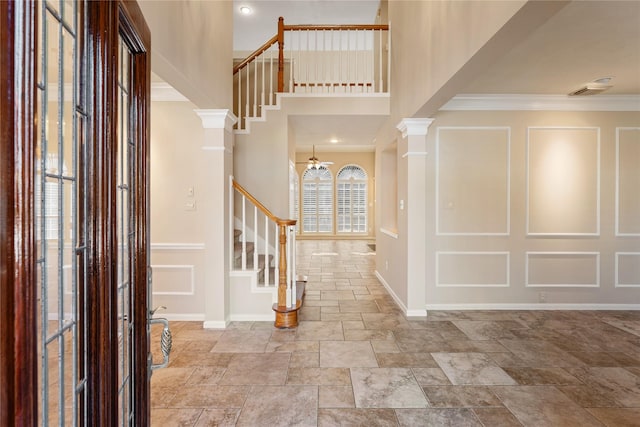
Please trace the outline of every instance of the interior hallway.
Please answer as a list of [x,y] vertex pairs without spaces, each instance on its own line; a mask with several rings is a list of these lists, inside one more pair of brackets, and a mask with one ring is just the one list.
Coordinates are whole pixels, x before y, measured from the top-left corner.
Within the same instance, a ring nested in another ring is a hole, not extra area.
[[[298,241],[298,273],[308,275],[307,294],[297,330],[276,330],[271,322],[237,322],[225,330],[203,330],[200,322],[172,322],[173,350],[169,367],[152,373],[152,426],[468,426],[640,426],[640,311],[490,311],[430,312],[427,319],[407,319],[375,277],[373,253],[365,241]],[[156,329],[152,343],[158,342]]]

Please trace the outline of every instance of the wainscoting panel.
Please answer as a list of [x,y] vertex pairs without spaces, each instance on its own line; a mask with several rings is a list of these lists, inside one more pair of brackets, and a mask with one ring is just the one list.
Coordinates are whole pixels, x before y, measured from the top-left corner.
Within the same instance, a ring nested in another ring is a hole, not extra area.
[[600,256],[599,252],[527,252],[526,257],[525,274],[527,287],[600,287]]
[[600,234],[600,128],[529,127],[528,131],[527,150],[527,234],[547,236],[594,236]]
[[153,273],[153,295],[195,295],[195,265],[152,265]]
[[616,235],[623,236],[640,236],[640,190],[639,186],[640,180],[640,128],[616,128]]
[[615,255],[615,287],[640,287],[640,252],[617,252]]
[[204,314],[206,293],[204,272],[205,258],[205,245],[201,243],[151,243],[152,288],[152,307],[165,306],[166,310],[157,313],[159,317],[166,317],[172,320],[204,320]]
[[510,230],[510,127],[439,127],[437,132],[436,151],[436,234],[441,235],[508,235]]
[[510,256],[508,252],[436,252],[436,287],[509,287],[510,283],[509,262]]

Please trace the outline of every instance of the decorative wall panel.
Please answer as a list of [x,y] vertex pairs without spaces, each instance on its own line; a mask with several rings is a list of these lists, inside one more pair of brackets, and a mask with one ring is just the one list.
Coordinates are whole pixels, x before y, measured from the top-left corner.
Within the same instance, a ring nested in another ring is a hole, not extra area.
[[509,235],[510,223],[510,127],[440,127],[437,134],[436,151],[436,229],[437,235]]
[[527,235],[564,235],[568,236],[589,235],[599,235],[600,231],[599,221],[600,209],[600,128],[552,128],[532,127],[528,129],[527,152]]
[[441,287],[509,287],[509,252],[436,252],[436,286]]
[[526,252],[526,287],[599,287],[600,279],[600,254],[597,252]]
[[616,128],[616,234],[626,236],[640,236],[640,128]]
[[617,252],[615,255],[615,287],[640,287],[640,252]]

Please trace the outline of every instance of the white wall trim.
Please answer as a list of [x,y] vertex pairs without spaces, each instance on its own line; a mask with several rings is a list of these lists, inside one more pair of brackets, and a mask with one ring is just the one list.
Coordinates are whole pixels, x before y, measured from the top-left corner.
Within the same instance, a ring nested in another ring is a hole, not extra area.
[[400,308],[406,316],[411,317],[425,317],[427,314],[426,310],[409,310],[406,306],[397,295],[379,272],[376,270],[373,272],[380,282],[389,293]]
[[[489,126],[485,127],[477,126],[442,126],[437,128],[436,136],[435,151],[435,210],[436,236],[509,236],[510,232],[511,182],[511,127],[507,126]],[[439,157],[440,135],[440,130],[506,130],[507,134],[507,162],[506,166],[507,170],[506,183],[506,223],[504,232],[440,232],[440,194],[440,179],[439,175],[440,167]]]
[[[526,153],[526,190],[525,188],[526,206],[525,211],[526,235],[534,237],[539,236],[560,237],[558,236],[577,237],[585,237],[600,236],[601,208],[601,136],[600,127],[584,127],[562,126],[532,126],[527,128],[526,145],[525,151]],[[530,168],[530,146],[531,148],[530,136],[531,130],[537,129],[566,130],[595,130],[597,137],[597,144],[596,148],[597,152],[596,163],[597,170],[596,181],[596,218],[595,231],[583,233],[567,232],[530,232]]]
[[620,232],[619,216],[620,212],[620,208],[619,204],[620,200],[620,196],[619,192],[620,188],[620,170],[619,166],[620,152],[619,148],[620,138],[620,132],[623,131],[640,130],[640,127],[616,127],[616,149],[615,178],[616,182],[615,183],[615,236],[631,236],[636,237],[640,236],[640,233],[628,233]]
[[402,155],[402,158],[418,156],[428,156],[428,152],[424,151],[408,151]]
[[428,129],[435,119],[431,118],[405,118],[400,121],[400,123],[395,127],[402,133],[402,137],[405,138],[408,136],[426,136],[428,132]]
[[206,319],[203,323],[203,328],[206,329],[226,329],[230,323],[229,320],[223,321],[206,321]]
[[530,95],[508,94],[499,95],[483,94],[462,94],[454,97],[442,107],[440,111],[511,111],[515,110],[524,111],[640,111],[640,95],[601,95],[586,97],[580,97],[564,95]]
[[190,277],[190,291],[153,291],[153,284],[152,287],[152,295],[157,296],[161,295],[184,296],[195,296],[195,265],[191,264],[185,265],[155,264],[152,264],[151,266],[153,273],[153,278],[154,282],[158,273],[164,270],[188,270]]
[[627,255],[640,256],[640,252],[615,252],[615,288],[633,288],[640,287],[640,283],[630,284],[620,284],[619,279],[619,255]]
[[[435,254],[435,286],[443,288],[458,288],[462,287],[475,288],[485,288],[506,287],[510,287],[510,252],[502,251],[458,251],[437,251]],[[490,284],[441,284],[439,274],[440,274],[439,261],[440,255],[501,255],[505,256],[505,271],[506,283]]]
[[204,250],[206,247],[204,243],[179,243],[151,243],[150,249],[153,251],[183,251]]
[[187,98],[169,84],[165,82],[151,82],[151,102],[189,102],[189,99]]
[[398,235],[397,233],[386,228],[381,227],[379,230],[382,234],[384,234],[395,239],[398,239]]
[[[600,252],[561,252],[529,251],[525,253],[525,287],[532,288],[600,288]],[[531,255],[549,255],[553,256],[580,255],[591,255],[595,256],[596,267],[595,278],[596,278],[595,283],[575,284],[564,284],[560,283],[556,284],[538,284],[529,282],[529,261]]]
[[224,129],[230,132],[233,130],[233,127],[238,120],[236,116],[228,109],[196,109],[195,112],[201,118],[203,127],[205,129]]
[[640,310],[640,304],[609,304],[587,303],[502,303],[481,303],[477,304],[426,304],[427,314],[429,310],[437,311],[460,310]]

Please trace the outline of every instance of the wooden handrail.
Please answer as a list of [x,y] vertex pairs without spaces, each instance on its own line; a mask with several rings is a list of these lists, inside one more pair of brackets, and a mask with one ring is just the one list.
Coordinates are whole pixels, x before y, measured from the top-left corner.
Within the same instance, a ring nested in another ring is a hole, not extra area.
[[232,182],[233,188],[234,188],[248,199],[261,211],[271,220],[279,225],[284,226],[295,225],[297,221],[294,219],[282,219],[276,216],[272,213],[260,202],[243,187],[238,183],[234,179]]
[[234,66],[233,70],[233,74],[235,74],[251,62],[258,56],[267,50],[278,41],[278,35],[275,35],[265,43],[259,48],[249,55],[248,57],[238,64]]
[[390,25],[384,24],[347,24],[345,25],[284,25],[283,31],[290,31],[313,30],[388,30]]

